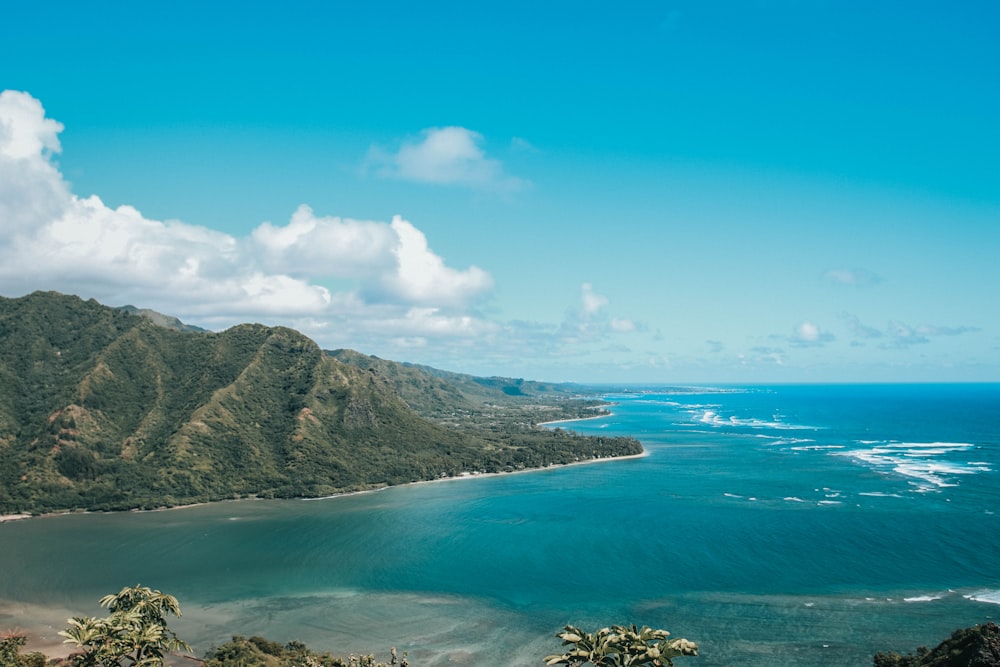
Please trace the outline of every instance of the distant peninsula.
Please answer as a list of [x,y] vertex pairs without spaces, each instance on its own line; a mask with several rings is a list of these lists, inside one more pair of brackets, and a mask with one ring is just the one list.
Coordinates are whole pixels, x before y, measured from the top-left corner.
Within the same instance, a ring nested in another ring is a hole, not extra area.
[[114,308],[55,292],[37,292],[17,299],[0,298],[0,514],[36,514],[56,511],[146,509],[246,497],[315,497],[480,472],[506,472],[642,453],[642,446],[634,438],[581,436],[562,429],[538,428],[538,423],[593,416],[602,403],[581,398],[581,388],[506,378],[482,378],[380,359],[349,350],[323,351],[315,342],[293,329],[246,323],[216,334],[185,325],[175,318],[133,307]]

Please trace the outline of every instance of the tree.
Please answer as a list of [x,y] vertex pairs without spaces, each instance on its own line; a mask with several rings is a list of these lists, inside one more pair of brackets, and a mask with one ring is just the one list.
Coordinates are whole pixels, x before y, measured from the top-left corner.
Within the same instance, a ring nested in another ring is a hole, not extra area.
[[170,650],[191,648],[166,626],[168,614],[181,615],[177,599],[159,591],[137,585],[124,588],[117,594],[107,595],[99,602],[111,612],[106,619],[75,617],[69,620],[70,627],[58,634],[67,638],[65,643],[74,643],[83,650],[70,656],[73,667],[153,667],[162,665],[164,656]]
[[27,642],[27,637],[22,633],[16,630],[0,632],[0,667],[45,667],[45,656],[37,651],[23,655],[20,651]]
[[688,655],[697,657],[698,645],[682,638],[668,639],[670,633],[664,630],[657,630],[644,626],[640,629],[634,625],[624,626],[617,625],[600,629],[593,633],[587,633],[574,626],[568,625],[556,636],[562,639],[564,648],[572,647],[561,655],[553,655],[545,658],[546,665],[568,665],[573,667],[590,664],[600,667],[673,667],[672,658]]

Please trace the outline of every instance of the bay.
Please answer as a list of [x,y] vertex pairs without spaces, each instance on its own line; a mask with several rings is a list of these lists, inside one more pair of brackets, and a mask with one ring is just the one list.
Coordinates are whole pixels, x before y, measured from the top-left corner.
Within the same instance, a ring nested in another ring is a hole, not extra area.
[[157,512],[52,516],[0,525],[0,627],[24,626],[51,640],[70,614],[100,614],[99,597],[137,582],[177,595],[185,612],[176,629],[201,652],[237,633],[305,643],[335,653],[408,651],[413,665],[485,664],[534,666],[560,646],[554,635],[566,622],[594,628],[617,622],[658,626],[699,643],[702,655],[677,661],[709,667],[732,665],[869,665],[874,651],[935,644],[959,627],[995,619],[1000,599],[1000,384],[978,385],[863,385],[685,388],[649,387],[606,395],[615,404],[610,417],[557,425],[584,433],[637,436],[648,452],[644,458],[394,488],[374,493],[306,501],[239,501]]

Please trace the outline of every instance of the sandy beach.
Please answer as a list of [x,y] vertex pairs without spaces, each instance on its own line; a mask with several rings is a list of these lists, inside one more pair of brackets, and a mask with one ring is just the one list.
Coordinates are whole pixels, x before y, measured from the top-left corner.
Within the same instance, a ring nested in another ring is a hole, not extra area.
[[613,416],[613,413],[608,413],[587,417],[557,420],[541,422],[536,426],[548,426],[553,424],[572,423],[582,421],[588,421]]
[[71,653],[72,647],[64,643],[64,638],[58,635],[58,632],[65,629],[69,618],[80,615],[80,611],[74,611],[57,607],[51,607],[24,602],[4,600],[0,600],[0,632],[13,632],[24,634],[28,640],[22,652],[40,652],[51,658],[65,658]]

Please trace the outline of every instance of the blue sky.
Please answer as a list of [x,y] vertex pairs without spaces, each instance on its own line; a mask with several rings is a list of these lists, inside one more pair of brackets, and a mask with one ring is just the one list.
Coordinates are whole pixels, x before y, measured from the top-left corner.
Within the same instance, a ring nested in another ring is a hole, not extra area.
[[1000,129],[1000,5],[993,2],[748,2],[372,3],[125,2],[9,4],[0,28],[0,215],[0,295],[50,289],[160,310],[215,330],[248,320],[296,327],[329,349],[339,347],[476,374],[597,382],[999,381],[1000,377]]

